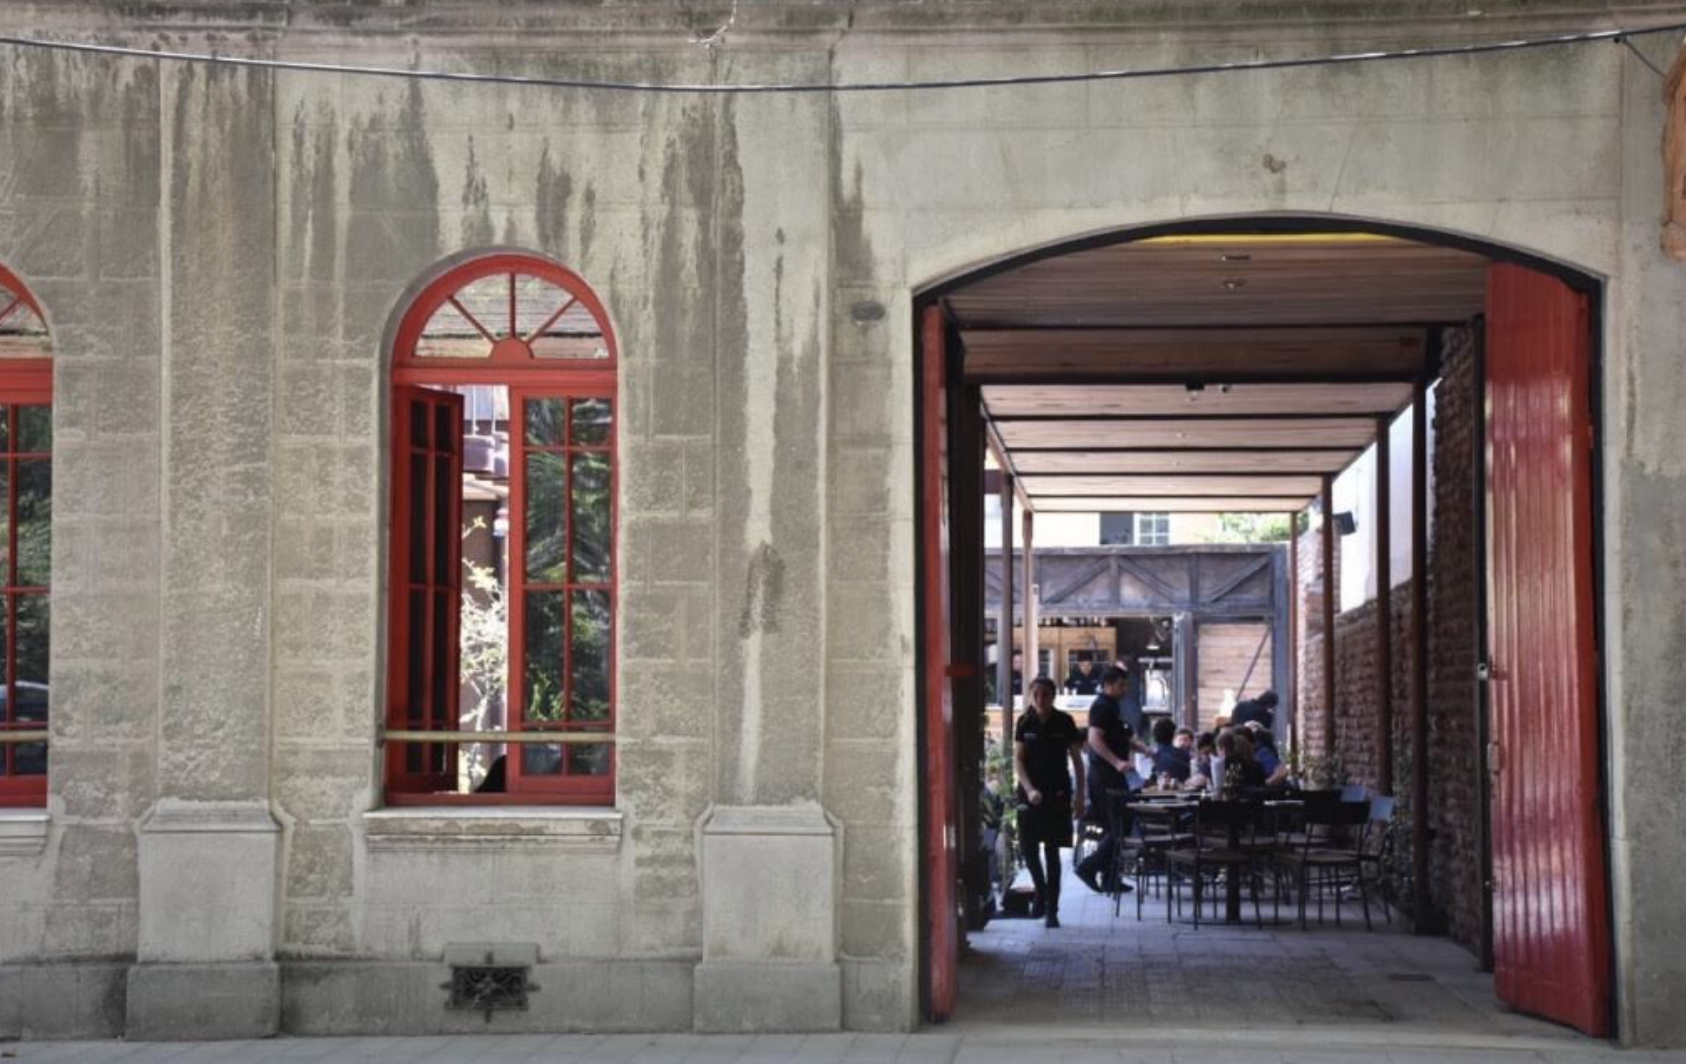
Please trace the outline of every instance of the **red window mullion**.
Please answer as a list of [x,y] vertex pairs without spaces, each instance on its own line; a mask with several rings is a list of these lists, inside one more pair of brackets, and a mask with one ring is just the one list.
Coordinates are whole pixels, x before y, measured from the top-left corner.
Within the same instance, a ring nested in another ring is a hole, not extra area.
[[[6,671],[7,725],[16,725],[18,718],[16,635],[17,617],[15,588],[18,574],[18,479],[19,465],[15,453],[10,453],[7,458],[8,555],[5,575],[6,587]],[[17,404],[7,404],[7,451],[13,452],[19,442],[20,421]],[[15,744],[6,744],[7,775],[14,778],[17,770],[17,748]]]
[[[527,694],[526,681],[527,544],[526,514],[527,510],[527,437],[525,393],[513,387],[509,391],[511,444],[508,547],[509,557],[506,579],[507,608],[506,613],[510,644],[507,659],[509,671],[507,686],[508,731],[526,731]],[[506,754],[506,775],[510,795],[526,791],[524,744],[509,744]]]

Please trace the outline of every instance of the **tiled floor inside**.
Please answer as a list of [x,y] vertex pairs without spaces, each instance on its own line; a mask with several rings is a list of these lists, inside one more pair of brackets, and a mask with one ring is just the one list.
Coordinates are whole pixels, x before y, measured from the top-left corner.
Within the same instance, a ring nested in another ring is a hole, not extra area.
[[1448,939],[1412,936],[1397,921],[1390,927],[1373,905],[1376,929],[1367,932],[1357,902],[1348,902],[1336,930],[1332,903],[1323,922],[1301,931],[1290,904],[1283,905],[1281,924],[1271,925],[1272,904],[1264,901],[1265,928],[1254,927],[1251,901],[1243,901],[1243,925],[1167,923],[1164,897],[1148,893],[1138,922],[1134,895],[1127,895],[1117,918],[1110,899],[1091,892],[1072,875],[1067,852],[1059,930],[1044,929],[1040,920],[1000,919],[974,935],[961,966],[959,1021],[965,1025],[1133,1027],[1189,1031],[1330,1028],[1337,1034],[1357,1036],[1362,1028],[1555,1040],[1576,1038],[1564,1028],[1507,1012],[1494,997],[1490,975],[1477,971],[1474,956]]

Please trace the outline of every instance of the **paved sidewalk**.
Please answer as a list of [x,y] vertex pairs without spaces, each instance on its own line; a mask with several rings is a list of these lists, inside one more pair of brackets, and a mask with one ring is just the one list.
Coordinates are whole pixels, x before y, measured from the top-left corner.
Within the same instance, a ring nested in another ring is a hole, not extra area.
[[690,1035],[492,1035],[396,1038],[292,1038],[226,1043],[0,1043],[0,1063],[87,1062],[91,1064],[340,1064],[509,1064],[547,1060],[565,1064],[1189,1064],[1594,1064],[1601,1061],[1686,1063],[1686,1052],[1624,1051],[1551,1024],[1508,1012],[1494,997],[1490,977],[1476,970],[1470,954],[1446,940],[1415,937],[1381,923],[1367,933],[1355,908],[1344,910],[1345,929],[1167,924],[1162,899],[1150,898],[1138,923],[1132,898],[1115,919],[1110,901],[1087,892],[1067,870],[1062,907],[1063,928],[1051,931],[1029,920],[999,920],[972,937],[961,968],[961,1006],[953,1024],[912,1035],[847,1034],[735,1037]]
[[412,1064],[512,1064],[553,1061],[563,1064],[899,1064],[1576,1064],[1600,1062],[1686,1062],[1686,1052],[1621,1051],[1597,1042],[1541,1042],[1525,1038],[1491,1039],[1481,1045],[1434,1045],[1431,1040],[1379,1041],[1367,1036],[1345,1041],[1322,1030],[1306,1030],[1291,1039],[1259,1037],[1242,1032],[1214,1037],[1151,1032],[1125,1037],[1077,1037],[1050,1032],[1036,1039],[1016,1033],[957,1030],[906,1035],[856,1034],[740,1037],[683,1035],[543,1036],[495,1035],[425,1038],[284,1038],[251,1042],[199,1043],[0,1043],[0,1058],[20,1064],[246,1064]]

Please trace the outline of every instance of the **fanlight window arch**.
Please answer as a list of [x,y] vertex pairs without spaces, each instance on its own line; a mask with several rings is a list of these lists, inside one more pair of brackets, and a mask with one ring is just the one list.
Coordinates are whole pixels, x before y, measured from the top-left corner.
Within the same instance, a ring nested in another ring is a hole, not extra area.
[[48,667],[50,615],[52,412],[52,345],[43,310],[21,279],[0,266],[0,581],[0,696],[0,806],[44,806],[47,787],[49,711]]
[[450,270],[423,288],[402,318],[395,341],[393,379],[388,693],[386,716],[386,793],[388,804],[534,802],[606,803],[613,801],[615,753],[614,634],[616,610],[616,350],[606,312],[592,289],[572,271],[536,256],[502,254],[479,258]]

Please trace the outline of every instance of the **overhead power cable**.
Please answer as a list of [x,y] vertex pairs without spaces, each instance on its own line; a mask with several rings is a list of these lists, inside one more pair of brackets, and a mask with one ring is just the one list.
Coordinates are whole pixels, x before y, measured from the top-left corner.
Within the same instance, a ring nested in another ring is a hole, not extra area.
[[1686,31],[1686,21],[1636,29],[1616,29],[1503,40],[1302,57],[1130,69],[947,79],[837,83],[761,83],[727,84],[635,82],[330,63],[140,48],[0,34],[0,44],[29,49],[273,70],[449,82],[633,93],[711,95],[884,93],[1068,84],[1351,65],[1387,61],[1466,56],[1604,42],[1625,43],[1630,37]]

